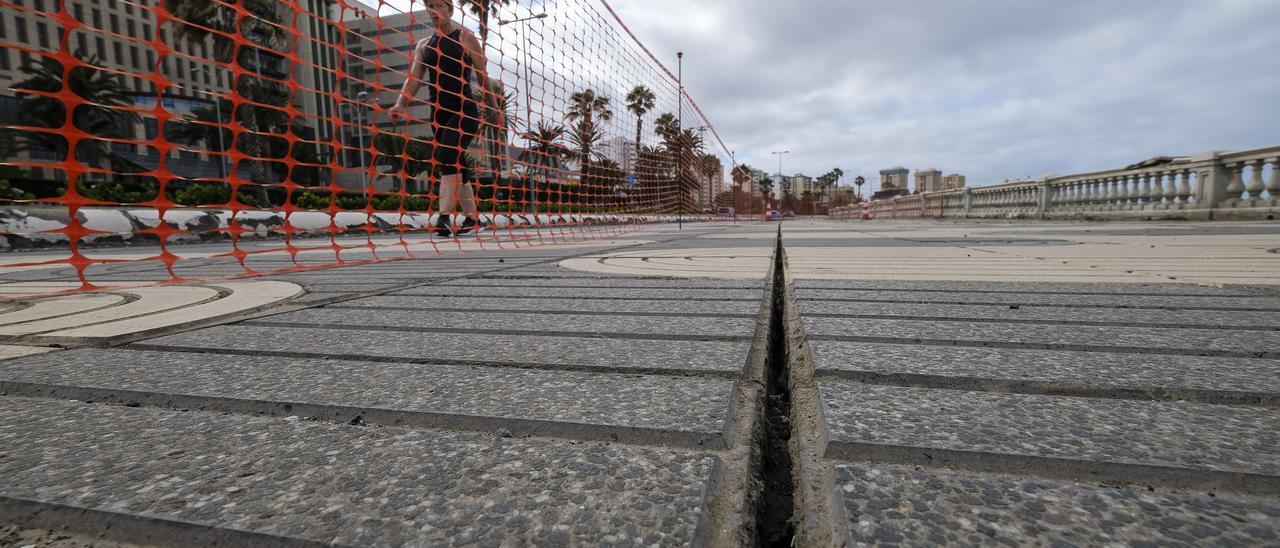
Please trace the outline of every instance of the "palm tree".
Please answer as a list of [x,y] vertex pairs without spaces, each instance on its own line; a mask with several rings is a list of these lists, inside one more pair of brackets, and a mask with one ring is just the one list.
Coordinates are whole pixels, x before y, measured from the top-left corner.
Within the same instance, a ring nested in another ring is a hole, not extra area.
[[639,151],[641,144],[643,121],[644,115],[654,108],[656,101],[656,96],[653,91],[642,85],[636,85],[626,97],[627,108],[637,116],[636,137],[636,150]]
[[603,137],[603,133],[595,122],[607,122],[612,119],[613,113],[609,108],[610,98],[598,95],[591,88],[571,95],[570,104],[570,109],[566,115],[567,121],[576,123],[571,131],[571,136],[575,145],[579,147],[581,164],[581,180],[585,182],[587,178],[587,170],[593,147]]
[[562,143],[567,131],[563,126],[549,124],[544,121],[539,121],[536,127],[532,130],[525,132],[522,136],[528,143],[528,152],[533,155],[532,170],[526,169],[526,177],[529,182],[529,190],[535,193],[539,190],[536,178],[530,171],[540,171],[544,180],[550,180],[550,170],[558,167],[563,159],[569,156],[571,151]]
[[655,123],[655,133],[666,143],[670,143],[675,141],[676,135],[679,131],[679,123],[675,115],[668,112],[659,116]]
[[[65,84],[74,93],[88,102],[72,112],[71,122],[77,128],[93,136],[120,139],[133,137],[134,126],[142,120],[137,113],[128,109],[134,105],[133,93],[124,83],[121,77],[99,69],[103,62],[95,55],[88,55],[81,49],[72,54],[86,64],[71,70]],[[21,102],[15,125],[20,126],[57,129],[62,127],[67,118],[67,108],[59,98],[46,95],[21,93],[25,91],[55,93],[64,89],[64,66],[53,58],[40,56],[20,68],[29,78],[12,86]],[[48,151],[58,158],[67,158],[70,151],[68,140],[55,132],[14,131],[14,151]],[[131,171],[121,164],[128,161],[110,148],[106,140],[86,140],[78,146],[77,154],[82,152],[92,164],[104,158],[110,161],[114,172]]]
[[511,4],[515,1],[513,0],[461,0],[461,4],[465,7],[469,7],[471,12],[478,17],[480,33],[482,43],[487,43],[487,39],[489,30],[489,20],[491,12],[495,8]]
[[268,46],[274,49],[283,49],[289,34],[282,29],[283,19],[277,9],[280,2],[269,0],[244,0],[244,8],[253,16],[244,19],[242,30],[236,10],[226,4],[236,4],[238,0],[226,0],[222,3],[208,0],[164,0],[164,7],[181,23],[175,32],[176,38],[192,44],[203,43],[212,36],[216,59],[223,62],[230,60],[236,49],[235,42],[223,36],[238,34],[243,30],[246,36],[256,35],[266,37]]
[[708,179],[708,203],[710,204],[713,200],[714,177],[722,171],[723,165],[719,158],[714,154],[704,153],[699,155],[697,165],[699,172]]

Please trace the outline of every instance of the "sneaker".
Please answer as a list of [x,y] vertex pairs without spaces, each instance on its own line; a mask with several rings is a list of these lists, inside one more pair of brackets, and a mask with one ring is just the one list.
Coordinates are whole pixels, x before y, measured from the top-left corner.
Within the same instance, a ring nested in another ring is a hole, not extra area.
[[465,217],[457,232],[458,236],[469,232],[477,226],[477,222],[470,217]]
[[442,214],[437,218],[435,233],[440,236],[444,237],[448,237],[452,235],[452,231],[450,227],[450,216]]

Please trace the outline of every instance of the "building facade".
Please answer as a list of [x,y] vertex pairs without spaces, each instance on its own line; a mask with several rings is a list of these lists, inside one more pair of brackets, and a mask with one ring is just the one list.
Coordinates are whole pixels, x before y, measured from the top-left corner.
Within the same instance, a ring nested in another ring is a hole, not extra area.
[[915,188],[917,193],[934,192],[941,190],[942,184],[942,172],[935,169],[918,170],[915,174]]
[[942,186],[942,190],[954,190],[966,188],[966,176],[959,174],[951,174],[943,177]]
[[904,193],[909,192],[909,170],[904,167],[899,166],[892,168],[880,171],[881,181],[881,191],[898,191]]

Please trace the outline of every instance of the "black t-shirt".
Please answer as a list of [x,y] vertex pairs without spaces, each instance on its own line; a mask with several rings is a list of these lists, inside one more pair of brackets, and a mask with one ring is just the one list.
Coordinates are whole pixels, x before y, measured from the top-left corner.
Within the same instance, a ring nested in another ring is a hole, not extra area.
[[471,72],[471,62],[461,42],[461,28],[445,36],[436,33],[430,40],[424,54],[424,63],[427,68],[427,81],[431,86],[431,100],[445,110],[461,112],[465,103],[472,103],[470,82]]

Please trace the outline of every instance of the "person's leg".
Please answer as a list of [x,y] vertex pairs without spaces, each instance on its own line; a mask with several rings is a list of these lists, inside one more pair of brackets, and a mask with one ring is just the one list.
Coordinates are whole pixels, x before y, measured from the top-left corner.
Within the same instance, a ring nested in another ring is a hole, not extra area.
[[439,196],[440,200],[439,217],[436,224],[438,228],[437,233],[446,236],[457,230],[450,217],[457,207],[462,179],[461,171],[459,165],[462,152],[459,127],[462,123],[456,113],[440,111],[436,121],[436,126],[434,159],[440,176]]

